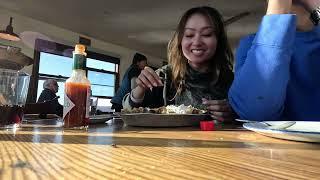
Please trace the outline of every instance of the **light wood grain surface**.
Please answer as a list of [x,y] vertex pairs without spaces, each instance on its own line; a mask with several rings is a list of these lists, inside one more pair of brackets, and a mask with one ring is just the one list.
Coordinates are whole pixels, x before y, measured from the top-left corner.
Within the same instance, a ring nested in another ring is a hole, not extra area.
[[191,128],[154,128],[145,128],[123,127],[121,123],[91,126],[88,130],[68,130],[50,125],[39,127],[32,125],[27,125],[16,131],[0,130],[0,179],[12,179],[134,179],[257,179],[320,179],[320,145],[316,144],[296,142],[274,139],[241,129],[222,128],[215,131],[200,131],[197,127]]

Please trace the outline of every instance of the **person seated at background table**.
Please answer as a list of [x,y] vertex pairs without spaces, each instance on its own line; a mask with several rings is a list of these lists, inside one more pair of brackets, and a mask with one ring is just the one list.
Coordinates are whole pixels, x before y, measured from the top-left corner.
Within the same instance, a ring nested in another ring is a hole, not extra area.
[[143,70],[137,79],[138,86],[125,96],[123,103],[124,108],[141,107],[158,107],[169,104],[183,105],[191,105],[195,107],[208,110],[211,114],[213,118],[220,121],[233,119],[233,112],[226,100],[228,91],[233,79],[232,65],[233,57],[227,38],[221,14],[215,9],[211,7],[197,7],[187,10],[180,20],[176,31],[168,46],[168,58],[169,64],[155,71],[148,67]]
[[[49,101],[53,101],[50,103],[53,107],[54,110],[55,108],[55,114],[56,114],[61,117],[62,117],[63,111],[63,106],[58,102],[58,98],[60,97],[56,96],[56,94],[58,91],[59,87],[57,81],[53,79],[47,79],[43,84],[43,90],[40,95],[37,102],[39,103]],[[42,114],[39,116],[44,118],[47,115]]]
[[147,64],[147,57],[139,53],[136,53],[133,58],[132,63],[125,73],[122,80],[121,85],[116,94],[112,99],[111,101],[112,105],[111,109],[115,109],[115,112],[120,112],[123,107],[122,106],[122,101],[124,96],[137,86],[136,81],[136,80],[140,73],[144,68]]
[[[245,38],[241,41],[236,55],[235,78],[229,93],[229,102],[238,115],[243,119],[256,120],[260,121],[265,120],[320,120],[320,83],[319,79],[320,75],[320,29],[319,25],[320,13],[320,0],[269,0],[267,12],[262,21],[258,32]],[[312,14],[314,25],[310,19],[310,11]],[[318,8],[316,11],[309,10]]]

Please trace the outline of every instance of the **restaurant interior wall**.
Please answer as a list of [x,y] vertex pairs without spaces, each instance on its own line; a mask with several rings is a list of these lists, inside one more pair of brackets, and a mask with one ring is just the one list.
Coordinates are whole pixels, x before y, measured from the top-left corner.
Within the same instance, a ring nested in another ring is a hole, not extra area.
[[[120,75],[121,80],[126,69],[130,66],[133,56],[136,52],[136,50],[130,49],[106,42],[101,41],[88,36],[67,30],[48,23],[36,20],[5,9],[0,7],[0,27],[4,28],[8,23],[8,18],[13,16],[14,20],[14,24],[13,24],[15,32],[22,37],[22,41],[16,42],[12,42],[5,40],[0,39],[0,44],[9,45],[21,48],[22,52],[28,56],[34,58],[34,43],[35,37],[43,37],[47,38],[52,41],[71,46],[78,42],[79,36],[83,36],[87,37],[91,39],[91,47],[87,48],[91,51],[108,55],[120,58],[120,65],[119,69]],[[154,67],[160,67],[165,60],[163,59],[145,54],[148,59],[148,63]],[[33,65],[31,65],[24,68],[23,71],[32,74]]]

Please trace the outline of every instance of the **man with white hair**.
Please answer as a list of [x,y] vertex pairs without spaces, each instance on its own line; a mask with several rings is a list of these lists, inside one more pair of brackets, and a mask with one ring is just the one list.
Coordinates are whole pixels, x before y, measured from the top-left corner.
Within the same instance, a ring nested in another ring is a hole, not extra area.
[[57,81],[53,79],[47,79],[43,84],[43,90],[39,97],[38,102],[38,103],[43,102],[49,101],[53,100],[53,102],[51,102],[53,105],[56,111],[56,114],[62,117],[63,111],[63,107],[60,103],[59,105],[58,98],[60,98],[56,96],[56,94],[58,91],[59,86],[58,85]]

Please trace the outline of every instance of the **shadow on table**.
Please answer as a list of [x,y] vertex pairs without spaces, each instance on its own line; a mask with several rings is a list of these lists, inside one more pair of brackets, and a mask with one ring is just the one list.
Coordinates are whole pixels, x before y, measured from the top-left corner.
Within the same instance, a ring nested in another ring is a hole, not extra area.
[[[182,132],[189,131],[200,131],[200,127],[196,126],[190,127],[147,127],[129,126],[125,125],[121,119],[112,120],[112,117],[101,115],[104,121],[97,121],[90,123],[89,128],[86,130],[89,132],[98,132],[103,133],[103,132],[107,133],[114,132],[121,134],[130,134],[134,133],[141,134],[159,134],[159,132],[166,131]],[[55,115],[49,116],[51,118],[45,119],[39,119],[36,115],[27,115],[26,119],[23,123],[22,128],[18,131],[32,131],[33,128],[39,128],[43,131],[70,131],[70,129],[63,129],[62,125],[63,121],[61,118],[57,118]],[[215,131],[248,131],[242,127],[241,124],[216,124],[215,127]],[[101,116],[96,116],[99,117]]]
[[320,144],[306,143],[277,143],[253,142],[249,141],[245,142],[229,141],[222,140],[218,138],[211,140],[198,140],[190,139],[189,140],[187,136],[186,139],[164,138],[157,138],[135,137],[116,137],[105,135],[97,135],[97,136],[89,134],[87,135],[64,134],[59,133],[55,134],[36,134],[0,134],[0,141],[28,142],[39,143],[71,144],[83,144],[106,145],[110,145],[115,144],[119,147],[124,146],[134,146],[157,147],[167,147],[208,148],[239,148],[254,149],[258,148],[279,149],[292,149],[296,150],[301,149],[316,150],[320,150]]

